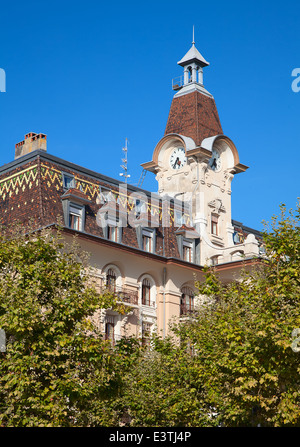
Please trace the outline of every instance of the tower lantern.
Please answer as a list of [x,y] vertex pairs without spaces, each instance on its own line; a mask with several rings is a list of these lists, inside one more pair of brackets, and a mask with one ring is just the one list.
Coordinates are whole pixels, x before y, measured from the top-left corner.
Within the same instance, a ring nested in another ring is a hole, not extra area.
[[195,89],[209,96],[211,96],[209,92],[204,89],[203,82],[203,68],[209,65],[209,64],[197,49],[195,45],[194,34],[194,29],[193,32],[193,37],[192,46],[188,52],[185,55],[177,64],[184,68],[184,74],[180,77],[180,81],[178,83],[178,78],[173,79],[173,90],[179,91],[176,96],[187,93]]

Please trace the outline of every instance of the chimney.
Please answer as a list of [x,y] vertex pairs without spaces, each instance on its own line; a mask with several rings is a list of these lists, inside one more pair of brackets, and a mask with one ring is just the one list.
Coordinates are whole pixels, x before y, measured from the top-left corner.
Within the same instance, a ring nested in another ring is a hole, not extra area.
[[33,151],[37,150],[37,149],[46,151],[47,149],[47,137],[46,135],[41,133],[37,134],[33,132],[29,132],[31,133],[26,134],[24,140],[20,142],[15,145],[15,159],[16,159]]

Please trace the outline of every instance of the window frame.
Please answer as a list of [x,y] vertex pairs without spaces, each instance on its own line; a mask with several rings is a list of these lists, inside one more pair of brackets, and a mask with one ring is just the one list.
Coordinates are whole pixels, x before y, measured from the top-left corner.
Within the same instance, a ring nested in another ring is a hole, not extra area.
[[[76,231],[84,231],[84,224],[85,210],[85,206],[73,202],[69,202],[68,205],[68,227]],[[78,218],[78,228],[75,228],[75,227],[71,225],[71,216],[79,217]],[[78,212],[73,211],[78,209]]]
[[[72,174],[64,172],[62,172],[62,177],[63,189],[66,191],[72,188],[75,188],[75,176]],[[66,185],[66,180],[68,177],[71,181],[69,186]]]
[[[150,253],[154,253],[155,251],[155,230],[153,229],[149,229],[143,228],[142,231],[141,239],[142,249],[146,252]],[[149,243],[149,247],[148,245]]]
[[144,278],[142,281],[141,297],[141,301],[142,305],[150,306],[151,304],[151,283],[149,279],[148,278]]
[[180,316],[185,315],[190,312],[193,312],[195,309],[195,295],[191,288],[189,287],[183,287],[181,288],[180,307]]
[[213,213],[211,215],[211,234],[214,236],[218,236],[219,234],[219,216],[217,214]]
[[121,243],[122,228],[117,225],[109,225],[108,223],[106,231],[107,233],[107,239],[113,242]]
[[[182,245],[182,257],[184,261],[189,262],[193,262],[194,256],[194,242],[191,240],[183,238]],[[189,254],[188,257],[189,258],[188,260],[186,256],[187,252]],[[186,250],[187,248],[188,250],[188,251]]]
[[136,198],[135,201],[135,216],[137,220],[142,214],[143,214],[147,212],[147,203],[142,199]]
[[[113,268],[109,268],[106,273],[105,281],[106,287],[107,288],[114,291],[116,290],[117,282],[117,277],[118,277],[117,273]],[[113,281],[110,280],[113,279]]]
[[114,344],[115,340],[115,330],[116,324],[114,316],[108,315],[107,315],[105,319],[105,340],[109,340],[110,341]]

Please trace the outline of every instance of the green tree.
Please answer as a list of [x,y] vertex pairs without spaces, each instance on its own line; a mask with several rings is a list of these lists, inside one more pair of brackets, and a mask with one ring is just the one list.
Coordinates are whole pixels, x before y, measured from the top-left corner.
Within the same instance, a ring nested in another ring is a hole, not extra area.
[[300,354],[292,349],[292,331],[300,326],[300,209],[287,213],[285,206],[281,206],[281,216],[273,218],[270,228],[266,227],[264,234],[264,241],[266,252],[266,259],[261,261],[249,271],[244,271],[239,281],[226,285],[222,284],[213,270],[207,269],[205,282],[197,284],[201,296],[205,297],[205,303],[199,308],[197,317],[193,321],[183,325],[178,325],[176,331],[183,343],[192,344],[195,350],[194,367],[198,368],[198,376],[205,388],[207,406],[215,409],[217,423],[226,426],[300,426]]
[[125,413],[130,416],[128,425],[144,427],[182,427],[214,425],[211,416],[211,409],[207,406],[205,390],[194,359],[187,350],[181,346],[171,337],[164,340],[154,335],[151,342],[151,348],[142,350],[137,357],[131,368],[126,371],[126,385],[123,389],[121,400]]
[[300,426],[300,352],[292,348],[293,340],[297,348],[300,344],[292,336],[293,329],[300,328],[300,232],[299,228],[300,210],[287,212],[283,205],[280,216],[274,218],[264,233],[265,258],[256,260],[251,269],[245,267],[239,279],[229,284],[220,282],[215,269],[205,268],[205,280],[197,285],[202,302],[192,320],[171,325],[175,337],[165,340],[155,337],[152,341],[152,348],[138,357],[126,374],[126,384],[121,399],[131,419],[130,425],[147,426]]
[[6,352],[0,353],[0,426],[77,426],[109,425],[114,423],[115,410],[110,410],[110,403],[119,392],[122,382],[119,365],[121,352],[117,363],[109,343],[105,342],[93,324],[92,317],[97,309],[112,308],[124,313],[123,307],[116,304],[112,295],[99,295],[92,283],[87,261],[85,254],[79,251],[76,243],[68,246],[57,231],[43,231],[25,236],[20,233],[7,237],[3,231],[0,240],[0,326],[6,333]]

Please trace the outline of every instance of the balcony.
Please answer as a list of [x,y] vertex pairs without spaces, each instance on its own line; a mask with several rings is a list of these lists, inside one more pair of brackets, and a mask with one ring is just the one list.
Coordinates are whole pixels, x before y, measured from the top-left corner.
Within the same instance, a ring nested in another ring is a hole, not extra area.
[[187,305],[183,304],[181,304],[180,307],[180,316],[191,317],[196,316],[196,309],[195,311],[194,307],[188,307]]
[[104,286],[102,287],[101,288],[101,293],[105,293],[105,292],[114,294],[117,300],[122,302],[125,303],[133,305],[138,305],[138,292],[127,288],[126,287],[110,286]]

